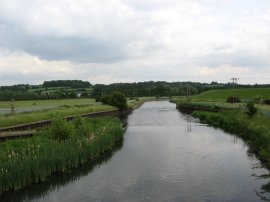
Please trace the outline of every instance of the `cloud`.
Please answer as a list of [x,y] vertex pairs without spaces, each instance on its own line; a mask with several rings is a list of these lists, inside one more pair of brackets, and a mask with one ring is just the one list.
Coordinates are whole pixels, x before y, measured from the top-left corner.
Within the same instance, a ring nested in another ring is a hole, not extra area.
[[[0,66],[1,78],[6,83],[17,83],[16,77],[22,74],[21,81],[28,83],[44,79],[48,80],[59,77],[64,78],[75,76],[79,79],[90,79],[97,82],[105,83],[117,81],[166,80],[209,80],[215,75],[225,80],[225,75],[219,74],[226,66],[232,69],[226,73],[226,77],[232,77],[237,71],[230,71],[233,69],[246,69],[246,75],[256,72],[269,77],[270,57],[270,3],[266,0],[258,1],[248,0],[244,2],[240,1],[224,0],[217,1],[211,0],[170,0],[166,1],[158,0],[113,0],[109,1],[79,0],[61,0],[57,1],[47,0],[29,0],[25,1],[13,0],[0,0],[0,49],[10,53],[6,54],[0,53],[0,64],[11,63],[14,70],[6,72],[3,66]],[[49,73],[52,69],[57,71],[65,67],[65,74],[42,74],[45,68]],[[40,75],[40,77],[30,78],[25,75]],[[34,62],[36,59],[43,64],[38,65]],[[36,65],[28,69],[24,68],[28,65]],[[199,74],[206,71],[204,75]]]

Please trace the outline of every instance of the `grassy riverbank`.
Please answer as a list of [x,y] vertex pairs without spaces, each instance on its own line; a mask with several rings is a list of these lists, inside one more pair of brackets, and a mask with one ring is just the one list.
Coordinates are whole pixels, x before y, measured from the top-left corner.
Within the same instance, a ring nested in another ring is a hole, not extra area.
[[233,111],[215,112],[197,111],[193,112],[193,116],[198,117],[201,121],[223,129],[228,132],[233,133],[237,135],[246,140],[249,145],[251,150],[256,154],[257,154],[259,158],[264,164],[268,168],[270,168],[270,119],[261,115],[258,115],[251,118],[246,115],[245,113],[238,110]]
[[[270,98],[270,88],[248,88],[246,89],[234,89],[216,90],[212,90],[193,96],[188,99],[185,97],[174,97],[171,101],[177,104],[177,107],[181,110],[194,111],[192,116],[198,117],[201,121],[235,134],[241,137],[249,144],[252,151],[257,154],[260,160],[264,163],[266,167],[270,169],[270,105],[262,104],[257,104],[255,105],[258,110],[258,114],[254,117],[250,117],[245,113],[246,109],[246,105],[245,101],[250,100],[257,96],[259,96],[265,100]],[[227,103],[226,99],[232,95],[239,97],[244,103]]]
[[121,122],[117,119],[113,118],[98,118],[94,119],[78,119],[72,122],[66,122],[60,119],[56,120],[52,126],[34,137],[29,139],[11,140],[4,142],[0,142],[0,193],[8,190],[21,188],[29,184],[46,180],[47,177],[56,172],[63,172],[71,168],[74,168],[90,160],[99,158],[102,153],[112,150],[115,144],[123,139],[123,130]]
[[[245,102],[253,99],[256,97],[260,97],[264,100],[270,99],[270,88],[247,88],[245,89],[234,89],[214,90],[210,90],[197,95],[192,96],[188,99],[185,97],[174,97],[170,100],[178,105],[176,106],[191,107],[195,107],[200,108],[203,110],[215,111],[216,110],[231,110],[240,109],[240,110],[245,108]],[[270,117],[270,105],[264,104],[258,104],[254,105],[258,108],[258,112],[263,115]],[[235,96],[241,99],[243,103],[230,103],[226,102],[227,98],[231,96]]]
[[[97,103],[92,99],[69,99],[65,100],[57,100],[49,101],[45,100],[38,101],[32,100],[34,101],[18,101],[19,106],[30,107],[31,103],[36,102],[38,106],[49,106],[51,101],[51,106],[56,106],[60,104],[64,104],[54,109],[50,109],[44,110],[19,113],[4,115],[0,115],[0,127],[6,127],[20,124],[24,124],[39,121],[45,120],[49,120],[55,115],[63,117],[88,113],[113,110],[117,108],[107,105],[103,105],[102,103]],[[136,99],[128,100],[128,107],[135,108],[143,103],[147,101],[156,100],[156,98],[152,97],[142,97]],[[2,102],[2,105],[7,104],[9,102]]]
[[75,106],[69,107],[71,106],[66,106],[60,107],[56,109],[47,110],[31,112],[17,114],[13,114],[2,116],[0,116],[0,127],[4,127],[33,122],[37,121],[53,119],[51,118],[56,115],[59,116],[63,117],[73,115],[77,115],[87,113],[116,109],[117,108],[107,105],[87,105],[85,106]]

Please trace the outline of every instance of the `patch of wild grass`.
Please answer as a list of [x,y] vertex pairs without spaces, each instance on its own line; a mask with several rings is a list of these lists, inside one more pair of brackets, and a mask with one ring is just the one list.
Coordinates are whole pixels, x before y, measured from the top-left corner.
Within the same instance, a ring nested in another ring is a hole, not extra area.
[[32,183],[43,181],[52,174],[58,172],[63,172],[69,169],[77,167],[88,161],[99,158],[102,153],[112,150],[115,144],[123,138],[123,130],[121,122],[115,118],[77,119],[72,122],[63,121],[61,118],[57,118],[52,125],[52,126],[46,129],[39,134],[29,139],[11,140],[4,142],[0,142],[0,192],[7,191],[13,189],[18,189]]

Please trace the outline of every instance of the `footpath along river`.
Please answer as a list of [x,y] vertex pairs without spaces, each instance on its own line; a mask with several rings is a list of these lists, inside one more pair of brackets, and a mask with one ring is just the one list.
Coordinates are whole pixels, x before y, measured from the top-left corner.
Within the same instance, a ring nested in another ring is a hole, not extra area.
[[234,201],[260,201],[270,198],[268,193],[263,193],[262,186],[268,183],[269,179],[259,178],[264,174],[268,174],[267,170],[261,167],[260,161],[252,154],[248,153],[248,147],[240,138],[209,126],[202,124],[197,120],[188,115],[183,114],[176,109],[175,105],[166,101],[157,101],[146,103],[127,117],[127,127],[122,145],[118,145],[114,153],[104,157],[101,161],[86,165],[69,173],[55,175],[47,182],[31,186],[23,190],[17,191],[0,196],[0,201],[36,201],[40,202],[103,201]]

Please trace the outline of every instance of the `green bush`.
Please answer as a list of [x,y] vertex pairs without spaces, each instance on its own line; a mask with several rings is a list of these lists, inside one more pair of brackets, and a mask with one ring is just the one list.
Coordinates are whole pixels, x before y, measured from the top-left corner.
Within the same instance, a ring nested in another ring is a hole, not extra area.
[[124,96],[125,95],[119,92],[113,92],[110,97],[110,105],[117,107],[119,110],[123,110],[128,108],[126,97]]
[[125,96],[120,92],[114,91],[111,95],[107,95],[102,97],[101,100],[103,104],[107,104],[118,108],[120,110],[124,110],[128,108],[127,100]]
[[101,99],[101,101],[103,104],[107,104],[110,105],[111,97],[111,95],[105,95],[107,96],[103,96]]
[[249,101],[246,105],[246,112],[249,117],[254,117],[252,116],[256,115],[257,111],[257,107],[256,109],[255,105],[253,101]]
[[54,139],[61,141],[65,140],[70,139],[73,134],[74,134],[74,126],[69,122],[60,117],[58,117],[53,119],[51,128],[49,129],[52,131],[50,131],[53,138]]

